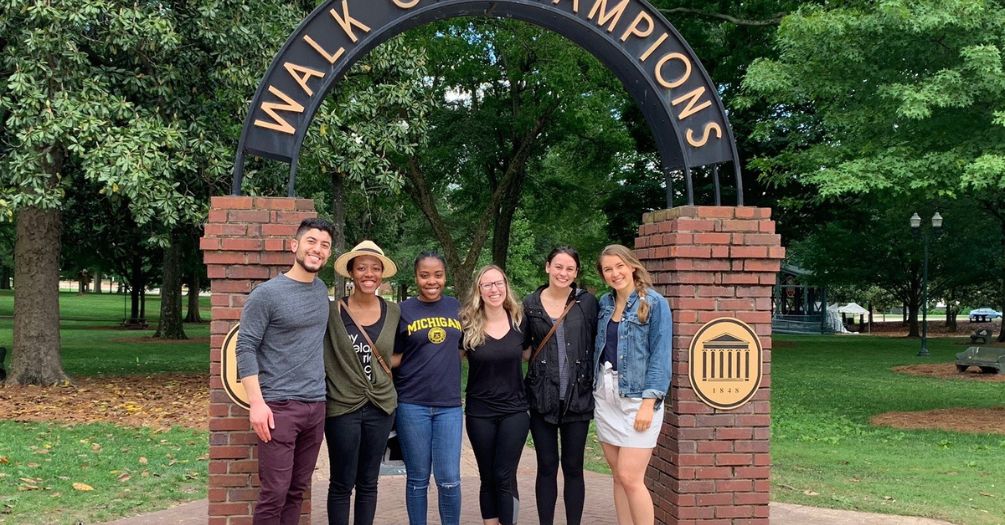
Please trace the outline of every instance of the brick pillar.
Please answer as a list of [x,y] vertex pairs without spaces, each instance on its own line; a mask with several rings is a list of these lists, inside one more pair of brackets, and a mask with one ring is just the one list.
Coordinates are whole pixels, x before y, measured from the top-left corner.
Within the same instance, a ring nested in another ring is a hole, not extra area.
[[[307,199],[248,197],[212,197],[211,208],[200,245],[211,282],[212,304],[209,426],[210,432],[208,494],[209,501],[208,520],[209,525],[231,525],[250,524],[259,484],[256,443],[257,439],[250,426],[247,410],[236,404],[228,397],[220,377],[222,348],[226,334],[238,321],[247,295],[255,285],[289,269],[294,258],[289,249],[289,242],[303,218],[316,217],[313,200]],[[310,523],[310,491],[305,496],[301,523]]]
[[[657,290],[667,297],[673,312],[673,380],[669,396],[671,409],[667,414],[656,451],[647,473],[647,482],[653,491],[658,524],[769,524],[771,305],[772,291],[784,252],[768,209],[748,207],[684,207],[645,213],[635,251],[652,274]],[[763,346],[763,378],[759,389],[746,404],[729,411],[710,408],[698,398],[689,381],[689,344],[701,326],[722,316],[742,320],[753,328]]]

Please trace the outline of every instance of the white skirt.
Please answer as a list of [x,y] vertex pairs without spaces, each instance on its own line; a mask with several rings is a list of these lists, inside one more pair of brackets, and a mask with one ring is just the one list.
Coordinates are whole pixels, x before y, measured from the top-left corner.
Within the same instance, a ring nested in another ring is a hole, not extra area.
[[637,413],[642,403],[642,398],[629,398],[620,396],[618,390],[618,374],[606,363],[601,372],[598,386],[594,393],[597,436],[600,442],[620,447],[639,448],[655,448],[664,417],[663,403],[660,408],[654,411],[652,423],[647,430],[640,432],[635,430],[634,425]]

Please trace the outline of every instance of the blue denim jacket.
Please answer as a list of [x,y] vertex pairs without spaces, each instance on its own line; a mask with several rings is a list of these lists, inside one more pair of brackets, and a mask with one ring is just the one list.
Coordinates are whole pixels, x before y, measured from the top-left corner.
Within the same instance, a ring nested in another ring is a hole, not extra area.
[[[634,290],[630,296],[618,328],[618,382],[619,394],[623,397],[664,399],[671,381],[671,362],[672,324],[670,307],[665,298],[649,288],[645,294],[651,309],[646,323],[641,323],[638,318],[639,297]],[[599,303],[598,335],[595,341],[594,362],[594,390],[598,384],[601,376],[600,361],[606,340],[604,335],[615,308],[614,292],[603,295]]]

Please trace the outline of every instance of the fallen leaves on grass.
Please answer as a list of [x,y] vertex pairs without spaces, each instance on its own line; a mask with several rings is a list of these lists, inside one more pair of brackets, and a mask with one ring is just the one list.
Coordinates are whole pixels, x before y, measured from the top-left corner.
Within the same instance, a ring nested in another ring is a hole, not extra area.
[[80,482],[75,482],[71,485],[75,490],[83,492],[89,492],[95,490],[92,486],[88,484]]
[[902,429],[932,429],[966,433],[984,433],[1005,434],[1005,406],[990,408],[956,408],[911,412],[888,412],[874,416],[869,420],[873,425],[886,426]]
[[[137,427],[169,428],[179,426],[202,430],[208,430],[208,407],[209,399],[208,378],[203,374],[158,374],[148,376],[92,377],[75,379],[73,385],[50,387],[26,386],[8,386],[0,388],[0,419],[18,421],[53,421],[71,423],[89,423],[102,422]],[[96,443],[91,446],[95,453],[100,452],[102,445]],[[38,448],[34,453],[43,454],[50,452],[45,448]]]
[[969,380],[987,382],[1005,382],[1005,372],[996,374],[986,373],[982,373],[978,367],[971,367],[965,372],[961,373],[956,370],[955,363],[927,363],[923,364],[898,366],[891,369],[895,372],[918,376],[951,379]]

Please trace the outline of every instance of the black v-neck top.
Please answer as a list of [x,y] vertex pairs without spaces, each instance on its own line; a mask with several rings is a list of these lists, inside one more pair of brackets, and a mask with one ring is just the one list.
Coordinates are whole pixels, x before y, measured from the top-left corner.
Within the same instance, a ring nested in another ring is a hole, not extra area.
[[523,318],[519,330],[511,326],[510,330],[498,340],[486,334],[485,344],[466,352],[469,363],[469,368],[466,392],[466,414],[475,417],[493,417],[527,411],[528,407],[523,383],[522,354],[525,347],[525,335],[527,331],[526,318]]

